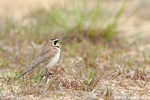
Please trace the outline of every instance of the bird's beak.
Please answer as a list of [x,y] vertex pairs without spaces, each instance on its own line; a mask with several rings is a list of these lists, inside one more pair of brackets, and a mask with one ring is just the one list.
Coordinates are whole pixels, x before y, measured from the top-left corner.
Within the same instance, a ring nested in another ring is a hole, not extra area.
[[62,40],[58,40],[59,43],[62,43]]

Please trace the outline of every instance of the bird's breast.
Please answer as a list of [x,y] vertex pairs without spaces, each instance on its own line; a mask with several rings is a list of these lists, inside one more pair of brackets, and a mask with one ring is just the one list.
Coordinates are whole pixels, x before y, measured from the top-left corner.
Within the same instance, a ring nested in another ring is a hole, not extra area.
[[57,52],[50,62],[46,65],[47,68],[51,68],[59,61],[60,55],[60,49],[58,47],[57,50],[58,48]]

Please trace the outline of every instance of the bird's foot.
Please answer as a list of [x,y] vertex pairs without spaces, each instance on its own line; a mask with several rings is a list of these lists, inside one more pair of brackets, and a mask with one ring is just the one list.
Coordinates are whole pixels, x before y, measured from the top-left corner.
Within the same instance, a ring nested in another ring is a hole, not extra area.
[[52,72],[45,71],[47,72],[43,75],[42,76],[41,78],[44,80],[44,83],[48,84],[52,77],[54,73],[55,72],[50,71]]

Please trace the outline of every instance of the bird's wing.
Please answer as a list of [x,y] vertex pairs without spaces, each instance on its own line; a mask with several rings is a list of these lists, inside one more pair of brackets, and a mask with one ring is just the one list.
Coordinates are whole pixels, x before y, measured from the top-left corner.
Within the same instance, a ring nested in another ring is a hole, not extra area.
[[45,46],[41,51],[39,57],[32,63],[31,67],[18,77],[18,78],[23,76],[28,73],[32,70],[37,66],[42,63],[43,63],[47,64],[55,55],[57,53],[57,49],[54,47],[49,46]]
[[54,57],[57,52],[57,49],[54,47],[48,47],[48,46],[44,48],[43,49],[40,53],[39,57],[31,64],[34,66],[35,66],[41,63],[44,63],[48,61],[48,62]]
[[48,40],[44,45],[42,49],[40,51],[39,56],[41,56],[50,51],[51,51],[52,47],[53,49],[52,42],[51,44]]

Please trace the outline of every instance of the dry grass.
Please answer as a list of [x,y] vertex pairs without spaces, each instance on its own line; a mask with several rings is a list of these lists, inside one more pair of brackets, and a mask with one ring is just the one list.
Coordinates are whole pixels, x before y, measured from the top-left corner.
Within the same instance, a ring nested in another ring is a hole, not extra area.
[[[21,52],[17,56],[12,49],[15,46],[2,46],[8,49],[8,50],[1,51],[1,80],[0,78],[1,84],[1,98],[25,98],[29,97],[34,98],[48,98],[50,97],[54,99],[62,98],[66,98],[66,96],[71,99],[76,98],[85,98],[83,99],[90,98],[99,98],[99,97],[107,99],[114,98],[114,99],[125,98],[148,98],[149,90],[149,78],[150,80],[149,73],[149,58],[143,56],[142,53],[136,53],[135,50],[131,50],[119,49],[115,48],[115,50],[109,47],[102,44],[97,44],[97,47],[89,43],[87,47],[83,44],[85,43],[78,44],[78,47],[82,47],[85,46],[85,48],[91,47],[92,50],[98,50],[93,53],[87,48],[84,53],[82,51],[78,52],[80,48],[73,47],[77,50],[71,51],[69,47],[63,47],[63,51],[59,65],[57,65],[58,71],[53,75],[51,77],[50,81],[45,85],[44,79],[41,79],[42,72],[37,68],[32,74],[28,75],[23,78],[19,79],[13,79],[17,76],[23,72],[23,70],[27,68],[26,64],[29,65],[32,61],[33,55],[31,55],[34,51],[38,51],[37,48],[33,48],[30,43],[25,42],[16,50]],[[29,53],[24,53],[23,47],[28,47]],[[10,39],[6,41],[11,41]]]
[[[133,38],[137,38],[131,44],[129,41],[131,38],[129,38],[117,35],[119,33],[114,33],[116,36],[112,36],[109,42],[103,41],[104,36],[102,39],[95,38],[98,36],[103,36],[103,35],[95,33],[96,34],[93,38],[89,33],[82,30],[82,25],[80,28],[76,27],[78,31],[70,30],[69,26],[66,32],[60,31],[65,34],[65,38],[61,40],[65,41],[61,45],[62,53],[61,58],[58,65],[56,66],[57,70],[50,78],[50,81],[46,83],[45,82],[44,78],[41,78],[44,72],[40,67],[36,69],[31,73],[25,77],[18,79],[14,79],[19,75],[29,66],[37,55],[44,42],[50,37],[55,36],[59,38],[64,36],[64,34],[47,34],[49,33],[42,34],[41,32],[47,31],[40,28],[40,32],[36,34],[39,23],[36,27],[34,26],[31,31],[31,33],[28,24],[24,25],[17,23],[10,19],[6,19],[1,25],[0,34],[0,70],[0,99],[40,99],[48,99],[52,100],[61,99],[66,100],[64,99],[83,100],[100,99],[98,98],[105,99],[146,99],[150,98],[150,81],[149,83],[150,77],[149,67],[150,65],[150,55],[148,51],[149,49],[148,47],[141,50],[140,46],[148,45],[148,39],[143,40],[143,44],[140,38],[134,37]],[[73,38],[67,40],[67,36],[70,37],[75,37],[75,40],[71,41]],[[116,25],[112,30],[117,30],[117,29]],[[49,24],[44,26],[47,28]],[[35,17],[36,21],[39,18]],[[106,29],[107,32],[109,33],[109,30]],[[74,33],[79,32],[78,35]],[[84,37],[85,33],[87,35]],[[89,31],[88,29],[85,31]]]

